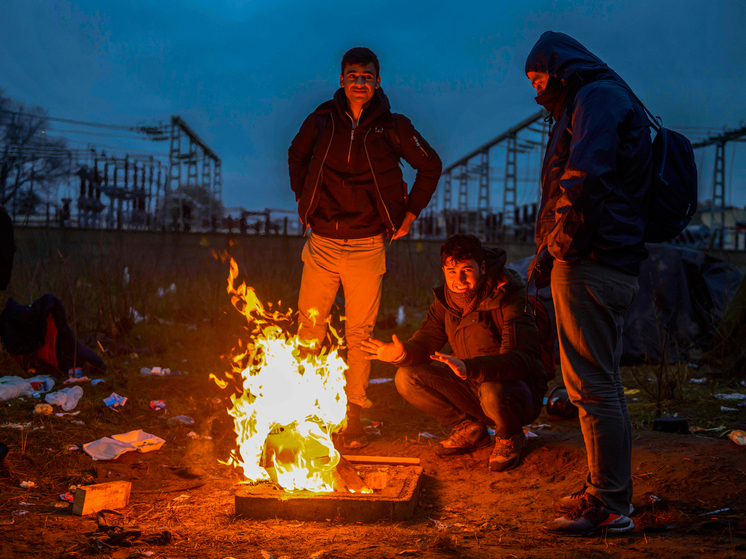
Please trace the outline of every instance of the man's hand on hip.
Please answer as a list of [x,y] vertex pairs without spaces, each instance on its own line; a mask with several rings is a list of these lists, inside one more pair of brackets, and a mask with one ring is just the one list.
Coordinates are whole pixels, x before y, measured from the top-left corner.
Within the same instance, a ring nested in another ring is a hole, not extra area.
[[416,217],[413,213],[407,212],[405,216],[401,225],[393,235],[392,240],[395,240],[408,234],[413,223]]
[[436,352],[431,356],[431,359],[436,360],[449,366],[454,374],[463,380],[467,380],[467,370],[464,361],[463,361],[450,355]]
[[406,353],[403,345],[396,335],[392,335],[392,343],[386,343],[373,338],[365,339],[361,344],[361,348],[370,355],[364,357],[368,360],[373,360],[375,359],[386,362],[391,363],[402,360]]

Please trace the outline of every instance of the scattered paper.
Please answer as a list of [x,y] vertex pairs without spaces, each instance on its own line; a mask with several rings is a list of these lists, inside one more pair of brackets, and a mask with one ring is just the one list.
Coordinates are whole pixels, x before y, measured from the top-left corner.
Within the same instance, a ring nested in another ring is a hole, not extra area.
[[715,394],[714,397],[720,400],[737,401],[746,400],[746,394],[738,393],[731,393],[729,394]]
[[62,382],[66,385],[73,384],[88,382],[90,379],[86,376],[82,376],[84,377],[75,377],[69,378]]
[[702,384],[708,381],[707,377],[702,377],[704,378],[694,378],[690,379],[690,383],[698,384]]
[[114,459],[127,452],[136,451],[143,453],[160,449],[165,442],[165,440],[140,430],[130,431],[131,432],[105,437],[83,445],[83,450],[95,460],[109,460]]
[[720,410],[725,412],[738,411],[736,408],[732,408],[725,406],[721,406]]
[[60,412],[53,414],[57,417],[71,416],[75,416],[79,414],[80,413],[79,409],[78,411],[72,412]]

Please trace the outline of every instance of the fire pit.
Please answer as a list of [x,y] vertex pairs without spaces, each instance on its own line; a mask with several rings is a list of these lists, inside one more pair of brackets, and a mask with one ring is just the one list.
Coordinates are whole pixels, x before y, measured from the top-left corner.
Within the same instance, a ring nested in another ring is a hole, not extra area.
[[264,308],[253,289],[243,283],[235,287],[239,267],[231,258],[228,287],[233,305],[247,320],[248,339],[241,341],[233,359],[232,370],[221,377],[210,375],[222,389],[230,386],[237,390],[230,397],[231,406],[227,411],[233,418],[237,444],[226,463],[239,468],[249,485],[237,492],[235,499],[236,515],[259,519],[274,518],[313,520],[332,518],[369,522],[385,519],[401,520],[411,517],[417,504],[422,470],[418,459],[385,457],[341,457],[331,438],[346,426],[345,363],[338,351],[343,345],[342,339],[330,325],[331,346],[325,346],[322,340],[303,341],[286,327],[292,323],[292,312],[282,313]]
[[416,466],[356,465],[355,469],[372,493],[360,493],[342,492],[320,493],[308,491],[287,492],[268,483],[263,483],[253,486],[239,489],[235,496],[235,511],[237,516],[255,519],[318,520],[334,519],[352,522],[373,522],[381,520],[406,520],[411,518],[417,505],[421,486],[422,467]]

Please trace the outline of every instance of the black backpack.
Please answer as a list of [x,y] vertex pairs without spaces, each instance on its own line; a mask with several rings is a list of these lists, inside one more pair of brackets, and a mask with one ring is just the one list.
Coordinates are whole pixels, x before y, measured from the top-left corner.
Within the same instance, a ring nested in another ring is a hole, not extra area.
[[698,186],[697,171],[692,144],[684,135],[663,127],[660,117],[655,118],[628,86],[626,88],[646,112],[651,126],[657,133],[652,146],[652,158],[653,174],[649,191],[642,210],[642,214],[646,224],[643,241],[655,243],[669,242],[683,231],[689,223],[697,210],[698,194]]
[[682,232],[689,223],[697,210],[698,192],[697,170],[691,142],[683,135],[666,128],[659,122],[652,125],[658,131],[652,147],[653,175],[649,194],[645,204],[645,214],[646,226],[644,236],[646,242],[660,243],[670,241]]

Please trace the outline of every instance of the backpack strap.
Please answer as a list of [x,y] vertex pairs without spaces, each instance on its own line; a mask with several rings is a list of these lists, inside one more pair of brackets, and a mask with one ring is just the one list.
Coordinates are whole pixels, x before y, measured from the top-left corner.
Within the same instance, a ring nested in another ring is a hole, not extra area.
[[317,115],[316,123],[317,133],[316,139],[314,143],[314,149],[320,138],[324,128],[327,120],[329,116],[329,113],[323,113]]
[[392,125],[390,128],[386,127],[385,136],[388,142],[398,157],[401,159],[402,155],[401,147],[401,143],[399,133],[397,125],[397,115],[392,113]]

